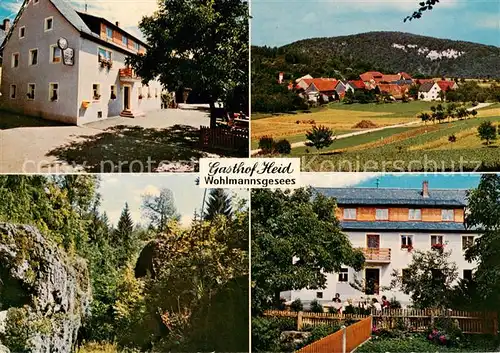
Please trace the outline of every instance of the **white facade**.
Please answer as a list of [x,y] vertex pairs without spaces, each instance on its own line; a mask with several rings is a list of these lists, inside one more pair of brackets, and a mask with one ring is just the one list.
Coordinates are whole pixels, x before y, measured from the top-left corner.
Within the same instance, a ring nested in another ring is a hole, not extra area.
[[430,90],[426,92],[420,91],[419,94],[419,99],[425,101],[431,101],[440,100],[440,98],[439,94],[442,90],[441,89],[437,83],[434,83],[434,84]]
[[[347,281],[339,281],[339,273],[327,273],[326,289],[289,291],[281,293],[284,298],[293,301],[299,297],[304,303],[316,299],[321,302],[330,302],[338,292],[344,302],[350,298],[355,302],[374,297],[380,299],[384,294],[388,299],[395,297],[404,305],[410,304],[409,296],[399,291],[385,291],[381,289],[378,294],[368,295],[355,289],[350,285],[356,278],[364,282],[367,269],[378,269],[379,275],[379,288],[390,286],[393,271],[397,270],[401,276],[402,269],[406,268],[412,259],[412,253],[401,247],[401,235],[412,235],[414,250],[427,251],[431,249],[431,236],[442,236],[446,251],[452,250],[450,261],[455,262],[458,267],[459,278],[464,278],[464,270],[473,270],[477,264],[466,262],[462,245],[462,237],[476,237],[478,234],[437,232],[387,231],[375,231],[371,232],[363,231],[345,231],[349,238],[354,248],[365,248],[367,243],[367,235],[376,234],[380,236],[380,249],[390,249],[390,261],[366,261],[364,270],[357,272],[351,268],[347,268]],[[345,280],[345,275],[341,276]]]
[[[74,18],[79,15],[66,4],[57,4],[64,7],[65,15],[56,6],[56,0],[27,0],[24,9],[13,24],[10,36],[5,43],[3,53],[3,68],[0,103],[2,108],[24,114],[78,125],[119,115],[126,110],[130,116],[141,116],[143,112],[161,109],[161,88],[160,82],[150,82],[148,86],[143,87],[139,79],[120,78],[119,70],[126,68],[125,61],[126,57],[134,54],[127,47],[121,48],[115,42],[107,44],[100,33],[84,35],[67,17]],[[57,45],[59,38],[66,38],[68,47],[74,49],[74,66],[65,65]],[[102,67],[98,54],[99,47],[111,53],[112,68]],[[125,102],[125,90],[129,100]],[[138,98],[141,89],[143,98]],[[34,97],[27,96],[34,91]]]

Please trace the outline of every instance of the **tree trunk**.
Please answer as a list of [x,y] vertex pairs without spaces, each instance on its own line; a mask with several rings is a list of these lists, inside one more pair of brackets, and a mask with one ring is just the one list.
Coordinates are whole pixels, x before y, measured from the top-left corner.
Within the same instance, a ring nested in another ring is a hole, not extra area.
[[211,129],[216,128],[216,113],[215,102],[211,100],[209,104],[210,104],[210,127]]

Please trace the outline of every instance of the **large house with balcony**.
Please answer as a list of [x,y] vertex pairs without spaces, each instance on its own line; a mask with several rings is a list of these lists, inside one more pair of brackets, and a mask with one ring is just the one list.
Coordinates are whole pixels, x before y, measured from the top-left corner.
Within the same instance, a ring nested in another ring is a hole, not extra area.
[[[365,268],[358,272],[348,267],[342,268],[340,273],[327,273],[327,284],[325,289],[307,289],[283,292],[282,296],[290,302],[298,298],[305,302],[316,300],[323,303],[331,301],[338,292],[343,301],[350,299],[354,301],[363,301],[371,297],[380,298],[383,294],[390,298],[394,296],[404,305],[410,304],[409,296],[399,291],[384,291],[390,284],[394,270],[403,278],[413,275],[405,269],[412,260],[412,252],[417,249],[423,251],[441,247],[452,251],[450,260],[457,264],[460,278],[471,278],[475,264],[466,261],[464,255],[465,250],[479,234],[464,227],[464,221],[466,205],[466,190],[429,189],[429,182],[424,182],[421,189],[359,188],[322,188],[316,189],[321,193],[337,200],[336,213],[344,233],[348,235],[353,247],[361,249],[365,256]],[[363,291],[354,288],[350,283],[360,282],[364,287]]]
[[126,57],[145,53],[147,46],[143,41],[121,28],[118,22],[113,23],[103,18],[77,11],[65,0],[25,0],[16,18],[10,27],[0,48],[3,59],[3,70],[0,103],[3,108],[24,114],[79,125],[114,116],[139,117],[148,111],[160,109],[162,86],[158,81],[152,81],[145,85],[126,64]]

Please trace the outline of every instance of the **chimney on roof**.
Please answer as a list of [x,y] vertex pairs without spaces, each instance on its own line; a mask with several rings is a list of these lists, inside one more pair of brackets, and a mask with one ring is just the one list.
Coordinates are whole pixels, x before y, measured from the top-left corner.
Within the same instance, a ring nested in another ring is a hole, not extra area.
[[422,186],[422,195],[424,198],[428,198],[429,196],[429,182],[427,181],[423,181]]
[[2,26],[4,31],[7,32],[9,31],[10,27],[10,19],[7,18],[3,20],[3,26]]
[[120,22],[116,21],[116,23],[115,23],[117,27],[120,27]]

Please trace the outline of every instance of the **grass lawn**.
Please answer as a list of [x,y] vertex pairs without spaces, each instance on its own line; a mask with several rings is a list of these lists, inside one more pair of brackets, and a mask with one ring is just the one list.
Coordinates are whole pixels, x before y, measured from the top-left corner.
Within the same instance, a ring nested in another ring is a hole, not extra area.
[[418,129],[414,127],[398,127],[374,132],[356,136],[340,139],[336,141],[329,147],[320,151],[313,147],[300,147],[292,149],[291,156],[299,156],[305,154],[306,148],[311,153],[325,152],[348,149],[356,146],[376,141],[380,141],[385,139],[395,134],[413,130]]
[[[391,131],[395,134],[382,140],[373,138],[371,142],[361,143],[343,150],[328,154],[303,154],[302,167],[304,172],[319,171],[325,172],[332,171],[367,172],[381,171],[392,172],[448,171],[498,171],[500,167],[500,149],[497,141],[496,145],[485,146],[476,136],[477,126],[487,119],[496,124],[500,123],[500,116],[484,118],[477,118],[447,123],[422,126],[403,132]],[[454,135],[458,138],[455,143],[448,142],[448,136]],[[362,138],[370,140],[370,133]]]
[[415,117],[399,117],[393,116],[393,113],[381,112],[355,111],[332,109],[325,109],[317,112],[306,114],[285,115],[257,120],[251,122],[251,136],[252,140],[257,140],[264,136],[271,136],[276,139],[299,135],[305,135],[306,131],[310,130],[313,125],[324,125],[332,129],[338,135],[337,131],[350,131],[357,130],[353,127],[362,120],[370,120],[379,127],[394,125],[414,121]]
[[22,127],[29,127],[52,126],[65,126],[64,124],[59,122],[47,120],[40,118],[27,116],[19,114],[4,111],[0,110],[0,130],[7,129],[17,128]]
[[461,347],[449,347],[437,345],[427,340],[423,334],[416,334],[408,337],[400,338],[386,338],[376,337],[357,348],[355,352],[359,353],[367,352],[374,353],[384,353],[388,352],[395,353],[426,352],[444,352],[495,352],[499,341],[490,336],[474,335],[470,335],[466,336],[466,340]]
[[[286,139],[291,143],[302,142],[306,140],[305,133],[301,133],[295,135],[287,136]],[[251,150],[258,149],[259,140],[254,138],[251,142]],[[334,132],[337,134],[335,135],[340,135],[345,134],[351,132],[351,130],[338,130]],[[279,140],[279,138],[276,139]]]

